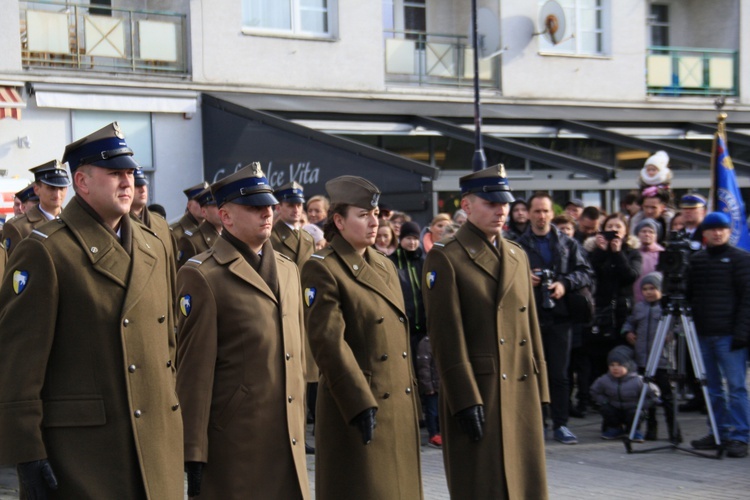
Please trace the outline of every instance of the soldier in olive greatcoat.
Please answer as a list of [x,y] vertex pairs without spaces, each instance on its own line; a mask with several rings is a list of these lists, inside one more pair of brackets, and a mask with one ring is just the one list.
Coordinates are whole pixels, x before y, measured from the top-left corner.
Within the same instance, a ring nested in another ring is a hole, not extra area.
[[427,328],[440,375],[440,421],[444,450],[444,461],[451,498],[512,499],[545,499],[547,495],[542,413],[542,403],[549,402],[546,368],[527,255],[518,244],[502,238],[501,233],[512,198],[502,164],[462,177],[460,181],[462,196],[461,207],[467,214],[468,220],[453,236],[436,244],[426,257],[422,289],[427,313]]
[[210,187],[207,182],[203,182],[182,191],[188,199],[185,213],[178,221],[170,225],[170,229],[174,236],[174,240],[178,242],[186,231],[195,232],[198,226],[203,220],[200,204],[196,201],[196,197]]
[[211,249],[188,260],[178,273],[179,327],[178,376],[177,391],[182,402],[185,427],[185,456],[189,495],[210,499],[291,499],[310,498],[304,445],[305,429],[303,319],[299,272],[293,262],[274,251],[270,242],[273,205],[277,202],[259,164],[254,163],[212,185],[211,189],[218,205],[223,227],[221,235]]
[[39,499],[54,498],[183,499],[182,418],[175,391],[175,338],[167,248],[155,234],[128,217],[133,195],[133,171],[137,166],[116,122],[67,146],[63,160],[67,161],[73,175],[76,195],[58,218],[35,229],[10,258],[0,295],[0,463],[16,463],[23,497]]
[[131,215],[137,220],[153,231],[162,240],[170,255],[173,255],[173,263],[177,264],[174,258],[176,254],[174,247],[173,233],[171,232],[165,219],[160,216],[153,213],[147,208],[148,196],[148,180],[142,168],[139,168],[134,171],[134,198],[131,207]]
[[221,227],[221,222],[216,202],[209,187],[196,196],[195,199],[200,205],[204,220],[200,223],[195,231],[185,230],[184,234],[178,241],[177,264],[178,269],[184,265],[190,258],[211,248],[218,238]]
[[37,227],[44,223],[57,217],[61,212],[70,182],[69,176],[63,165],[57,160],[52,160],[29,170],[35,175],[35,181],[32,185],[34,194],[39,202],[26,210],[23,215],[10,220],[3,228],[3,240],[9,256],[21,240],[25,238]]
[[423,497],[420,460],[420,439],[417,415],[417,388],[409,353],[409,331],[402,293],[395,267],[389,259],[371,248],[378,231],[377,209],[380,192],[372,183],[360,177],[342,176],[329,181],[325,186],[333,204],[326,227],[326,239],[330,241],[329,247],[315,254],[303,265],[302,276],[306,327],[312,351],[320,371],[316,416],[316,498],[320,500],[348,498],[369,499],[419,499]]

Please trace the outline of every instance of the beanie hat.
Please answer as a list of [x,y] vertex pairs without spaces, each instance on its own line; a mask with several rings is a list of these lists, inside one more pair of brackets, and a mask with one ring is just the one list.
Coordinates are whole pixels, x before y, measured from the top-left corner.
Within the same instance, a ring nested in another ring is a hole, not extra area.
[[[668,167],[669,161],[669,155],[664,151],[657,151],[654,155],[650,156],[645,162],[640,174],[640,177],[643,183],[648,186],[662,185],[667,184],[671,181],[672,173]],[[654,166],[659,170],[653,175],[649,175],[646,167],[650,165]]]
[[409,236],[413,236],[419,238],[420,234],[420,228],[417,222],[409,221],[402,224],[399,237],[402,239]]
[[634,235],[638,235],[644,227],[650,227],[654,232],[658,234],[660,232],[660,228],[661,224],[655,220],[651,218],[645,218],[639,222],[636,226]]
[[701,225],[703,229],[727,228],[731,228],[731,220],[728,215],[720,211],[716,211],[712,212],[705,217]]
[[642,289],[642,287],[648,284],[653,285],[657,290],[661,290],[662,283],[663,277],[661,273],[657,272],[651,272],[642,278],[640,285]]
[[608,364],[615,362],[631,370],[635,367],[634,352],[629,346],[621,345],[612,349],[609,353],[607,359]]

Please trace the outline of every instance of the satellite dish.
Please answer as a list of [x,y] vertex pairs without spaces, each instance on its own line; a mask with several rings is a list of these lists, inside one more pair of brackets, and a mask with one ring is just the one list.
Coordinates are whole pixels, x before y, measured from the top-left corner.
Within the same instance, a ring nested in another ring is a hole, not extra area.
[[[496,15],[488,8],[482,8],[477,11],[478,52],[479,58],[486,59],[495,56],[501,52],[500,45],[501,42],[499,21]],[[468,39],[470,47],[473,45],[473,32],[470,22]]]
[[540,32],[551,44],[556,45],[560,43],[564,40],[567,27],[564,10],[560,4],[554,0],[550,0],[545,3],[540,12],[539,25],[540,23]]

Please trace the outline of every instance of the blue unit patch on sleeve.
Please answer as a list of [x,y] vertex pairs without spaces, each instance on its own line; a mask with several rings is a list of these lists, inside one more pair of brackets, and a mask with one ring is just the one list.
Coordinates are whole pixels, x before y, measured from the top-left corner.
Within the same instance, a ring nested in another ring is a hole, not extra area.
[[185,295],[180,298],[179,307],[180,305],[180,312],[184,315],[182,316],[188,317],[191,311],[192,307],[192,299],[190,295]]
[[316,296],[316,288],[312,287],[310,288],[306,288],[304,292],[304,299],[305,303],[308,307],[312,306]]
[[427,285],[428,289],[432,289],[434,285],[436,282],[437,273],[435,271],[431,271],[427,273],[426,277]]
[[26,287],[28,283],[29,277],[29,272],[20,270],[15,270],[13,274],[13,289],[16,295],[19,295]]

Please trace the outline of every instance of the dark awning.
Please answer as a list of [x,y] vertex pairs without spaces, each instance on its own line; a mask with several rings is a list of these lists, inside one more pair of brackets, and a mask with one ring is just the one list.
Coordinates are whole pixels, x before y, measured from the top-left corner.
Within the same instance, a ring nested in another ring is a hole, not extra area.
[[437,168],[353,141],[302,126],[269,113],[252,110],[209,95],[204,95],[202,101],[204,168],[205,178],[212,183],[253,161],[260,161],[271,185],[275,188],[295,180],[305,186],[306,197],[325,193],[325,182],[341,175],[358,175],[369,179],[381,189],[383,202],[416,215],[431,216],[432,192],[431,182],[438,174]]

